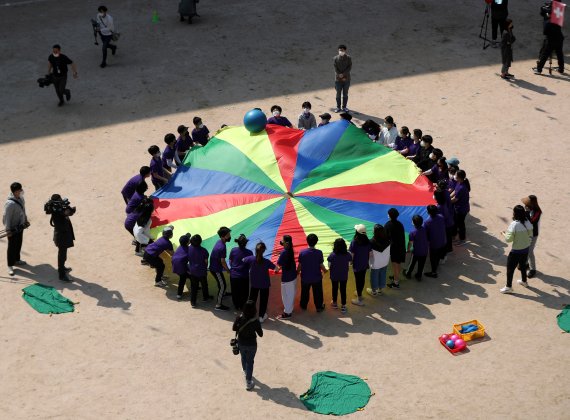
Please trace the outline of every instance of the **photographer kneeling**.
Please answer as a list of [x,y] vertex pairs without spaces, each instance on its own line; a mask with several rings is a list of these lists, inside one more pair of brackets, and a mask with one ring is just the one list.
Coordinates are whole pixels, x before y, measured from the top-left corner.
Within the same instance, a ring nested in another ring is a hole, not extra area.
[[68,200],[63,198],[58,194],[53,194],[50,200],[45,204],[44,209],[47,214],[51,215],[50,224],[54,229],[54,242],[58,250],[58,272],[60,280],[70,282],[72,281],[68,275],[71,269],[64,266],[67,259],[67,252],[68,248],[73,247],[75,238],[72,224],[70,218],[76,211],[76,207],[71,207]]

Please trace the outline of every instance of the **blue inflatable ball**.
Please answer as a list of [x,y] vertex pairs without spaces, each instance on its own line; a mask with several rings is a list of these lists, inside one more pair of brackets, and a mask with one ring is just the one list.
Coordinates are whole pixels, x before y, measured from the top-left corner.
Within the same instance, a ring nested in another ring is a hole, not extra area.
[[451,349],[453,349],[455,346],[455,342],[453,340],[449,340],[446,342],[446,346]]
[[248,131],[252,133],[256,133],[260,132],[265,129],[267,123],[267,119],[264,113],[260,109],[256,108],[246,113],[243,120],[245,126]]

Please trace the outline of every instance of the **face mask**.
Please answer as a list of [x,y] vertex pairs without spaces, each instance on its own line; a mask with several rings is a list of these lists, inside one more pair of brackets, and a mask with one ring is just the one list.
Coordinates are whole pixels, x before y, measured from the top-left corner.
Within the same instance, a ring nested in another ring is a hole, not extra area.
[[433,160],[435,156],[434,155],[432,152],[429,156],[429,158]]
[[19,196],[20,198],[24,198],[24,191],[21,191],[20,195]]
[[60,54],[58,53],[53,53],[53,55],[55,58],[59,57]]
[[304,108],[303,110],[304,114],[308,114],[310,113],[310,109],[308,108]]
[[201,124],[197,127],[200,129],[201,129],[205,126],[202,124]]
[[420,142],[421,147],[425,147],[426,145],[427,144],[423,141]]
[[373,134],[370,134],[368,135],[371,140],[375,140],[376,138],[377,137]]
[[278,117],[280,116],[280,112],[276,110],[274,111],[273,112],[273,116]]
[[343,56],[347,53],[344,51],[339,51],[339,55],[342,56]]

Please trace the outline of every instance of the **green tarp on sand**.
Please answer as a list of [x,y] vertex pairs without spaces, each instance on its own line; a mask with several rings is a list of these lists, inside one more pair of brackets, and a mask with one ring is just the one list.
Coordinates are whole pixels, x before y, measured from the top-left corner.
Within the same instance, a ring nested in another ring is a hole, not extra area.
[[366,406],[372,394],[370,389],[364,380],[356,376],[342,374],[330,371],[324,371],[313,374],[311,385],[308,391],[301,395],[300,399],[305,406],[310,410],[317,413],[324,414],[342,415],[349,414],[362,409]]
[[557,315],[557,322],[559,327],[564,331],[568,333],[570,333],[570,305],[566,305],[565,307],[560,314]]
[[59,292],[52,287],[40,284],[33,284],[23,289],[23,299],[27,301],[36,311],[46,314],[54,314],[65,313],[74,311],[74,303],[60,294]]

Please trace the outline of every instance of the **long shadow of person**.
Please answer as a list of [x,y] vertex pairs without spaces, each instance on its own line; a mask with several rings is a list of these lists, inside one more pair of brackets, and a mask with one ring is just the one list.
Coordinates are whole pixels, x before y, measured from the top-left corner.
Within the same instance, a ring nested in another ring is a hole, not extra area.
[[72,282],[64,282],[57,280],[57,270],[49,264],[41,264],[34,266],[28,266],[28,271],[20,271],[19,275],[53,287],[60,292],[65,289],[78,291],[97,300],[97,305],[110,308],[119,308],[127,311],[131,307],[131,302],[126,302],[120,292],[116,290],[110,290],[96,283],[90,282],[72,275]]
[[255,378],[255,386],[253,390],[255,392],[265,401],[272,401],[280,405],[299,410],[306,411],[305,406],[302,404],[297,395],[292,392],[286,387],[272,388]]

